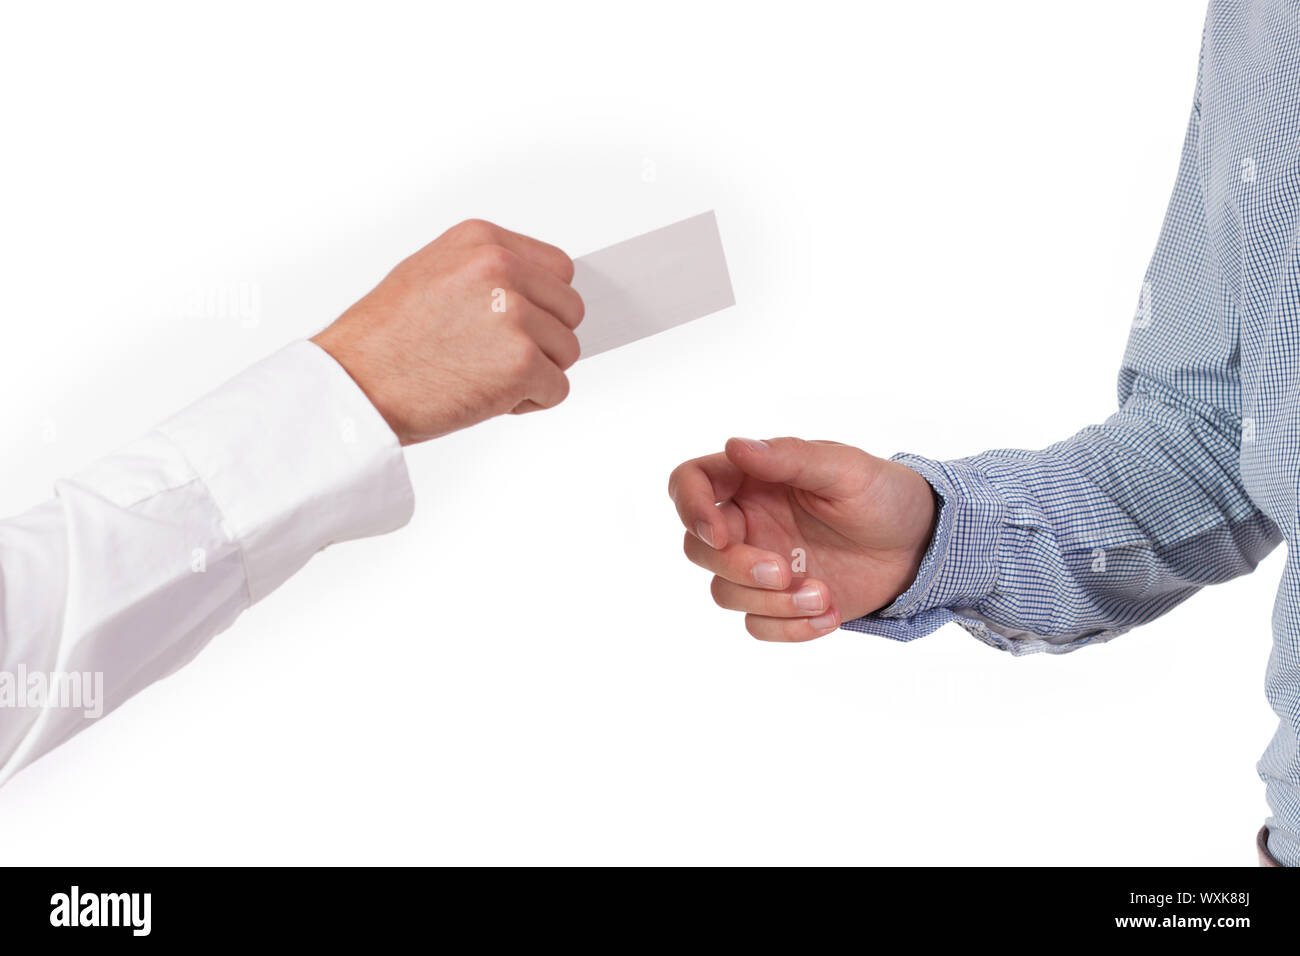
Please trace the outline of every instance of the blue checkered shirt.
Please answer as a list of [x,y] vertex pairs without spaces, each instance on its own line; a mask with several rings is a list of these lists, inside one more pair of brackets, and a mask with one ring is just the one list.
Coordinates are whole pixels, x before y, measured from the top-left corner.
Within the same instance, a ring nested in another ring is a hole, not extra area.
[[1141,291],[1118,382],[1118,411],[1105,421],[1041,451],[998,449],[960,460],[941,462],[910,454],[895,457],[928,479],[941,500],[935,535],[914,584],[889,607],[844,627],[908,642],[954,620],[989,645],[1015,653],[1062,652],[1105,641],[1170,610],[1202,587],[1249,572],[1283,539],[1291,545],[1276,601],[1266,692],[1280,725],[1258,765],[1270,801],[1269,849],[1283,865],[1300,865],[1300,565],[1296,560],[1300,474],[1300,42],[1300,5],[1284,0],[1212,1],[1206,22],[1194,101],[1174,192]]

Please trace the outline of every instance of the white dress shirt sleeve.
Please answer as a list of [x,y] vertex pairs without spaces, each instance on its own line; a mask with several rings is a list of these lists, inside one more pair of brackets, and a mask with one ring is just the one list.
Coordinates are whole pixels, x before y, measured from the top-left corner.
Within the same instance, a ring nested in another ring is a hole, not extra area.
[[246,608],[268,594],[330,543],[393,531],[407,522],[413,510],[413,494],[398,439],[346,372],[321,348],[307,341],[295,343],[250,368],[135,442],[55,486],[55,498],[20,516],[0,522],[0,783],[148,685],[184,665]]

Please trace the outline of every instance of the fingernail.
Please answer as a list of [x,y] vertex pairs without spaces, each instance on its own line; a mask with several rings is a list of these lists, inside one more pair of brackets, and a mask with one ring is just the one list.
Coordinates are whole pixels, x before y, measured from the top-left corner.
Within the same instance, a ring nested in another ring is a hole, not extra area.
[[793,594],[793,603],[797,609],[814,612],[824,610],[824,601],[820,588],[814,584],[806,584]]
[[752,576],[760,586],[771,587],[780,587],[782,582],[780,565],[774,561],[765,561],[754,565],[752,569]]
[[809,624],[814,631],[832,630],[838,625],[837,614],[832,611],[809,620]]
[[744,438],[737,438],[736,440],[740,441],[753,451],[762,451],[766,450],[770,447],[766,441]]
[[716,548],[716,546],[710,525],[703,521],[698,521],[695,526],[695,531],[698,537],[711,548]]

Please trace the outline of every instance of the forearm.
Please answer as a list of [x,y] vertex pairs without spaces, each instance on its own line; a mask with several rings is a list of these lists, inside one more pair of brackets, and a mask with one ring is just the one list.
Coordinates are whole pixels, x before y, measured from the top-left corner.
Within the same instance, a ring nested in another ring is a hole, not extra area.
[[90,709],[24,699],[23,706],[0,707],[0,781],[87,725],[84,710],[104,714],[147,685],[183,665],[248,606],[270,593],[330,543],[392,531],[410,519],[413,497],[400,446],[437,437],[509,411],[535,411],[561,402],[569,389],[565,372],[579,356],[576,329],[585,307],[571,284],[574,263],[555,246],[473,219],[452,228],[395,267],[385,279],[310,342],[298,342],[247,370],[129,447],[57,486],[57,499],[0,526],[0,696],[21,672],[73,684],[83,677],[103,693]]
[[1280,541],[1278,529],[1250,502],[1238,470],[1240,423],[1232,414],[1197,403],[1148,380],[1134,382],[1123,408],[1105,422],[1041,451],[997,450],[947,464],[907,455],[898,458],[927,478],[943,501],[934,538],[914,585],[887,609],[845,626],[904,640],[919,637],[954,618],[987,642],[1015,651],[1063,650],[1105,639],[1159,616],[1202,587],[1249,572]]
[[[7,679],[13,699],[0,712],[0,781],[189,660],[248,606],[268,594],[328,543],[396,529],[408,519],[413,501],[397,439],[341,368],[315,345],[299,342],[255,366],[134,443],[57,485],[55,499],[0,526],[0,679]],[[43,685],[53,693],[31,693]]]

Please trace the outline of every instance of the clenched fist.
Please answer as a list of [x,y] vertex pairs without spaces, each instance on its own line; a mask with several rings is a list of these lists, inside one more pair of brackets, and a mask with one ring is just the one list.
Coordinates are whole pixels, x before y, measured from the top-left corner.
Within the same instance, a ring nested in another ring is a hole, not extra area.
[[482,221],[472,220],[457,225],[395,267],[380,284],[313,339],[347,370],[405,445],[438,437],[506,412],[520,413],[558,405],[569,392],[566,370],[578,359],[580,349],[574,330],[583,319],[584,303],[571,285],[574,269],[571,259],[558,248]]
[[878,610],[893,602],[913,581],[933,534],[936,512],[934,493],[926,480],[909,468],[842,444],[785,438],[762,441],[732,438],[721,453],[689,461],[673,470],[668,490],[687,529],[685,548],[688,559],[714,573],[711,593],[723,608],[745,612],[748,632],[762,640],[796,642],[824,636],[844,622]]

